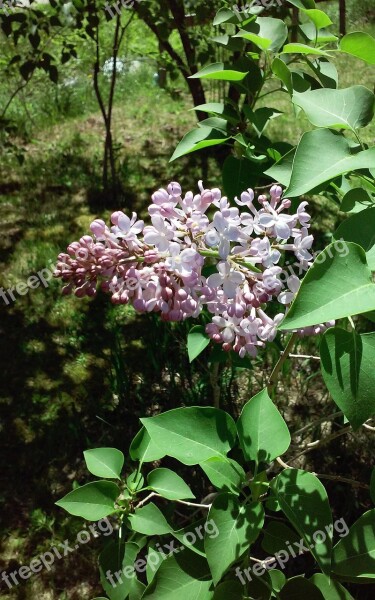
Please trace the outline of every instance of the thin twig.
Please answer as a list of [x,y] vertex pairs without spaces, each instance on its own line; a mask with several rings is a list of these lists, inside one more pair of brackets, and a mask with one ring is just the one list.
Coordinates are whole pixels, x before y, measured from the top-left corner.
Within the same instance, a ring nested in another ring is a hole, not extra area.
[[152,497],[157,496],[159,495],[154,492],[152,492],[145,498],[136,505],[135,508],[136,509],[140,508],[149,501]]
[[349,425],[338,431],[331,434],[325,438],[308,443],[302,451],[294,457],[288,460],[290,462],[294,462],[303,455],[313,450],[318,448],[335,439],[352,431],[351,425]]
[[336,411],[336,412],[321,418],[309,424],[294,432],[292,435],[295,436],[299,435],[304,432],[321,424],[321,423],[329,421],[339,417],[343,415],[343,411]]
[[[317,478],[322,479],[330,480],[344,483],[360,488],[365,489],[369,489],[368,485],[361,482],[358,482],[352,479],[346,478],[338,475],[334,475],[324,474],[312,472]],[[280,457],[277,457],[276,460],[284,469],[288,469],[293,468],[282,460]]]
[[320,361],[320,357],[319,356],[309,355],[289,354],[290,359],[291,358],[298,359],[308,359]]
[[277,457],[276,460],[284,469],[294,468],[292,467],[286,463],[279,457]]
[[317,477],[321,479],[331,480],[334,481],[345,483],[354,486],[352,487],[356,487],[368,490],[370,486],[361,482],[358,482],[354,480],[336,475],[329,475],[317,473],[313,473]]
[[[178,499],[180,500],[174,500],[175,502],[191,507],[200,508],[198,509],[203,509],[203,508],[208,510],[211,508],[211,504],[202,504],[190,502],[182,500]],[[135,509],[137,509],[141,507],[146,503],[153,497],[166,499],[161,495],[154,492],[153,492],[152,492],[144,499],[138,503],[135,507]]]
[[291,336],[283,352],[281,353],[280,357],[273,370],[270,377],[269,383],[267,387],[269,394],[273,391],[275,387],[277,382],[278,376],[282,368],[284,363],[288,357],[290,352],[292,349],[298,337],[296,333],[291,335]]

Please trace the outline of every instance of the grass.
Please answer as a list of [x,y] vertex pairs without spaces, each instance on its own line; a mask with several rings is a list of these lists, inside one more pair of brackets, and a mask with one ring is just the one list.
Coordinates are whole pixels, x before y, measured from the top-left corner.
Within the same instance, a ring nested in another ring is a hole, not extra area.
[[[129,442],[139,427],[138,417],[182,405],[213,404],[207,353],[189,366],[185,346],[189,323],[170,327],[153,317],[137,317],[128,306],[113,307],[102,294],[92,301],[61,296],[61,283],[51,279],[47,288],[39,287],[7,306],[0,302],[2,343],[0,354],[4,384],[0,397],[2,423],[5,491],[0,495],[0,507],[8,516],[1,540],[1,569],[14,570],[61,540],[73,539],[82,526],[81,520],[66,516],[52,504],[71,488],[73,482],[85,483],[87,476],[82,464],[82,450],[99,445],[117,446],[127,455]],[[20,168],[10,155],[2,161],[0,169],[0,231],[1,265],[0,285],[7,289],[46,267],[68,243],[87,232],[90,221],[97,217],[108,219],[111,207],[98,206],[96,193],[100,180],[103,126],[85,75],[71,88],[54,90],[42,76],[12,109],[26,150],[24,167]],[[143,214],[151,192],[174,178],[190,189],[202,175],[202,155],[197,154],[169,165],[169,159],[178,140],[195,123],[190,100],[179,81],[172,90],[161,90],[153,83],[154,64],[149,62],[138,71],[119,80],[114,116],[114,135],[119,146],[117,160],[125,192],[123,204]],[[8,597],[24,600],[84,600],[100,594],[95,563],[99,540],[11,592]],[[294,429],[335,409],[325,392],[316,364],[304,360],[284,367],[285,388],[281,388],[278,403]],[[278,342],[248,370],[221,367],[222,400],[224,407],[236,413],[244,401],[263,387],[279,349]],[[348,476],[347,460],[353,461],[352,477],[367,478],[368,468],[359,473],[356,464],[371,464],[370,451],[356,440],[336,441],[331,448],[332,456],[338,456],[335,468]],[[289,104],[280,93],[276,106],[286,113],[273,123],[269,133],[275,138],[297,142],[307,122],[293,119]],[[319,225],[318,235],[331,230],[338,215],[328,201],[313,200],[314,213]],[[345,514],[353,515],[370,503],[361,492],[349,498],[345,489],[335,490],[334,507],[345,501]],[[358,63],[341,60],[339,66],[343,86],[351,84],[351,72]],[[207,185],[218,185],[219,170],[215,159],[208,160]],[[145,37],[137,38],[138,51],[152,57],[153,47]],[[356,81],[369,85],[371,71],[363,66]],[[317,340],[301,343],[300,350],[317,353]],[[90,70],[90,47],[80,69]],[[328,464],[323,452],[317,452],[316,462]],[[364,130],[364,141],[370,141],[374,129]],[[0,104],[8,90],[1,88]],[[74,76],[67,68],[65,78]]]

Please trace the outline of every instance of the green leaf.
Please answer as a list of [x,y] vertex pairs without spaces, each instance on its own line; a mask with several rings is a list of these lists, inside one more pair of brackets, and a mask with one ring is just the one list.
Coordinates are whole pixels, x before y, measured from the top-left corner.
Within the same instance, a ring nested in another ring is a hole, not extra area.
[[239,82],[243,80],[246,76],[247,72],[238,71],[225,69],[224,63],[215,63],[205,67],[198,72],[190,76],[190,78],[195,78],[217,80],[229,81],[234,82]]
[[217,530],[212,531],[212,524],[216,529],[216,525],[210,522],[206,522],[206,516],[197,522],[191,523],[185,527],[171,533],[181,544],[197,554],[205,558],[204,545],[204,533],[207,528],[212,534]]
[[325,88],[336,89],[338,86],[338,74],[336,66],[324,57],[316,58],[311,61],[307,59],[309,66]]
[[175,458],[184,464],[189,465],[197,464],[215,456],[224,457],[235,444],[236,436],[235,424],[232,418],[224,411],[208,407],[189,407],[174,409],[153,417],[141,419],[151,438],[167,455]]
[[375,508],[363,514],[351,527],[348,535],[340,540],[333,550],[332,572],[343,580],[349,581],[364,582],[375,578]]
[[352,55],[370,64],[375,64],[375,39],[370,34],[363,32],[352,32],[347,34],[341,39],[340,46],[341,51]]
[[238,22],[238,18],[236,16],[234,12],[229,9],[225,8],[220,8],[216,15],[214,19],[213,24],[215,26],[221,25],[223,23],[233,22],[236,23]]
[[315,4],[314,0],[288,0],[288,3],[291,4],[300,9],[313,9],[315,8]]
[[247,585],[247,589],[250,597],[259,600],[270,600],[272,593],[272,585],[269,573],[264,569],[266,568],[259,565],[253,565],[252,570],[255,576]]
[[189,359],[190,363],[201,354],[204,350],[210,343],[210,339],[206,333],[203,326],[198,325],[193,327],[190,331],[188,335],[187,346]]
[[199,150],[208,147],[221,144],[225,142],[229,139],[222,131],[208,127],[198,127],[185,135],[178,145],[169,162],[171,162],[185,155]]
[[251,110],[249,106],[244,106],[243,110],[246,116],[254,128],[258,136],[261,137],[263,133],[270,121],[276,118],[282,114],[279,110],[268,107],[261,107],[254,111]]
[[160,545],[156,546],[156,541],[152,540],[148,545],[147,551],[146,562],[146,575],[147,583],[150,584],[153,580],[157,571],[160,567],[163,561],[166,560],[167,556],[163,551]]
[[131,444],[129,452],[131,457],[133,461],[148,462],[153,462],[159,460],[165,456],[165,454],[151,439],[145,427],[142,427],[140,431],[136,435],[133,440]]
[[239,493],[243,481],[244,483],[246,476],[244,470],[237,462],[231,459],[225,459],[217,457],[213,457],[199,464],[199,465],[205,473],[213,485],[218,489],[235,493]]
[[334,238],[337,240],[343,240],[347,242],[353,242],[365,249],[367,262],[371,270],[375,272],[375,207],[365,209],[342,222],[334,234]]
[[218,586],[215,589],[213,600],[241,600],[243,597],[243,588],[239,581],[231,579],[233,580],[228,580],[222,583]]
[[[329,574],[331,565],[332,539],[333,527],[331,510],[326,490],[317,477],[311,473],[295,469],[286,469],[271,481],[271,487],[284,513],[303,539],[318,563],[323,573]],[[317,533],[321,534],[318,538]]]
[[143,596],[146,586],[135,577],[131,579],[131,580],[129,596],[129,600],[141,600]]
[[122,452],[114,448],[100,448],[96,449],[88,450],[84,452],[85,462],[89,472],[98,477],[107,478],[115,478],[120,479],[121,472],[124,464],[124,456]]
[[313,22],[309,21],[299,25],[299,29],[304,37],[318,46],[326,44],[332,42],[337,42],[339,38],[326,28],[321,29],[317,30]]
[[349,332],[340,328],[333,328],[324,333],[320,348],[321,360],[321,367],[324,380],[333,399],[349,421],[354,430],[358,429],[364,422],[375,414],[375,398],[374,394],[375,380],[374,366],[375,362],[375,334],[367,334],[359,335],[355,332]]
[[258,180],[262,172],[262,164],[251,163],[247,158],[243,158],[239,159],[231,155],[230,155],[225,159],[222,171],[222,177],[224,189],[227,196],[232,200],[235,196],[239,196],[242,192],[250,187],[257,185]]
[[289,311],[279,328],[284,331],[297,329],[370,311],[375,309],[375,286],[372,280],[371,271],[367,265],[365,252],[361,247],[351,242],[346,243],[342,249],[341,242],[334,242],[315,258],[314,263],[305,276]]
[[283,572],[279,570],[275,569],[272,569],[268,571],[271,579],[272,589],[277,592],[279,592],[285,584],[286,580],[286,578]]
[[246,26],[246,30],[241,28],[240,32],[233,36],[235,38],[240,37],[248,40],[254,43],[258,47],[263,50],[268,50],[272,52],[279,50],[287,38],[288,32],[287,26],[282,20],[269,17],[258,17],[255,21]]
[[289,69],[283,60],[282,61],[279,57],[275,57],[271,65],[272,71],[277,78],[280,79],[287,89],[290,95],[293,93],[292,75]]
[[250,546],[258,537],[264,522],[264,510],[261,503],[252,503],[242,507],[235,495],[223,492],[216,497],[209,511],[208,520],[213,520],[219,533],[215,538],[206,533],[204,543],[207,558],[215,585],[217,584],[230,566],[243,555]]
[[339,583],[334,580],[329,578],[325,575],[318,573],[312,576],[310,580],[322,593],[325,600],[353,600],[353,599],[349,592]]
[[303,44],[299,43],[291,43],[285,45],[281,53],[282,54],[296,54],[313,55],[330,57],[329,53],[323,50]]
[[205,112],[220,115],[230,123],[234,124],[238,123],[240,119],[236,111],[233,107],[227,104],[223,103],[215,102],[211,102],[213,103],[208,103],[197,106],[190,110]]
[[[264,536],[262,542],[262,549],[270,555],[274,555],[278,552],[283,551],[287,551],[288,555],[290,553],[287,549],[288,545],[292,545],[296,542],[300,542],[300,536],[287,525],[279,521],[269,521],[263,531]],[[297,555],[297,549],[295,551]]]
[[305,92],[301,94],[295,92],[292,99],[294,104],[303,109],[306,115],[312,124],[318,127],[324,127],[344,129],[357,129],[365,126],[372,121],[374,113],[375,96],[372,92],[362,85],[357,85],[346,89],[339,90],[323,88]]
[[265,170],[265,175],[278,182],[284,186],[288,186],[290,181],[296,149],[293,148],[279,160],[270,168],[266,172]]
[[208,565],[206,560],[192,552],[186,549],[178,554],[173,554],[163,561],[150,585],[146,589],[142,599],[155,600],[193,600],[212,600],[213,596],[212,581]]
[[317,30],[327,27],[333,24],[331,20],[328,15],[324,12],[320,10],[316,9],[302,9],[303,11],[314,24]]
[[320,185],[345,173],[361,169],[370,168],[375,162],[375,147],[353,154],[348,140],[343,136],[325,129],[319,129],[303,134],[296,151],[290,183],[285,195],[293,197],[299,196],[309,192]]
[[133,543],[123,543],[113,540],[104,548],[99,557],[100,580],[103,588],[110,600],[122,600],[128,597],[131,587],[132,580],[135,578],[134,562],[139,551],[139,547]]
[[73,515],[78,516],[90,521],[97,521],[111,514],[115,511],[115,502],[120,494],[120,490],[115,483],[106,481],[96,481],[82,486],[69,493],[55,504]]
[[373,468],[371,476],[370,485],[370,493],[371,499],[375,505],[375,468]]
[[132,529],[137,532],[147,535],[163,535],[171,532],[172,528],[168,523],[163,514],[157,506],[151,502],[150,502],[143,507],[135,510],[136,511],[128,516]]
[[324,600],[322,593],[315,585],[308,580],[303,577],[295,577],[287,581],[287,582],[280,592],[279,595],[280,600],[300,600],[303,598],[310,600]]
[[250,400],[244,407],[237,423],[238,434],[242,450],[247,461],[266,462],[270,462],[285,452],[290,445],[291,439],[287,425],[269,396],[266,389],[264,389]]
[[366,208],[370,208],[375,206],[375,200],[371,197],[367,191],[362,188],[355,188],[348,191],[343,198],[341,203],[340,210],[344,212],[351,212],[356,213],[361,211]]
[[187,499],[193,499],[195,497],[191,490],[181,477],[171,470],[166,468],[157,468],[149,473],[147,480],[149,488],[166,498],[170,500]]

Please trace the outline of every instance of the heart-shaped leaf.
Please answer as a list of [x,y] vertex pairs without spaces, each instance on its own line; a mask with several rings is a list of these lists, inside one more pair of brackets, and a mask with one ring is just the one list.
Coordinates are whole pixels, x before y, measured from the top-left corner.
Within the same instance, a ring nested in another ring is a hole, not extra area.
[[260,462],[270,462],[282,454],[288,449],[291,439],[289,431],[285,422],[278,410],[270,398],[265,388],[250,400],[244,407],[237,423],[237,427],[240,443],[246,460]]
[[323,127],[343,129],[357,129],[365,126],[370,123],[374,115],[374,109],[375,97],[373,93],[365,87],[361,85],[357,85],[346,89],[337,90],[323,88],[305,92],[301,94],[296,91],[293,95],[293,103],[303,109],[306,115],[312,124],[318,127]]
[[141,419],[153,442],[167,455],[175,458],[184,464],[189,465],[197,464],[215,456],[224,457],[235,444],[236,436],[235,424],[232,418],[224,411],[208,407],[189,407],[174,409],[153,417]]

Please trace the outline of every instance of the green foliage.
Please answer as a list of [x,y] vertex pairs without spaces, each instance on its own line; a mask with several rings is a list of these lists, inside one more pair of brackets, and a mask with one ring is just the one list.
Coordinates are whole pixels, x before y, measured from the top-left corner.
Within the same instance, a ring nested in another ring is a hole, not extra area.
[[152,418],[146,418],[141,420],[152,440],[158,446],[168,455],[187,465],[194,465],[213,457],[225,457],[234,444],[236,436],[235,425],[232,418],[223,411],[212,408],[191,407],[172,410]]
[[208,517],[215,523],[219,533],[215,538],[207,534],[205,538],[205,550],[215,585],[219,582],[224,574],[232,564],[238,560],[255,541],[259,535],[264,521],[264,510],[262,504],[255,502],[242,507],[237,498],[231,494],[227,493],[217,495],[212,505]]
[[354,331],[350,332],[337,327],[327,331],[323,337],[320,349],[322,364],[322,372],[324,380],[334,401],[343,412],[355,431],[375,413],[375,401],[373,392],[375,381],[375,375],[372,368],[375,358],[375,333],[359,335]]
[[[349,242],[344,246],[344,251],[334,243],[330,245],[318,256],[302,282],[300,289],[285,319],[279,327],[283,330],[291,330],[367,312],[373,310],[375,306],[375,286],[372,280],[371,271],[367,264],[364,250],[356,244]],[[321,294],[322,289],[324,290],[324,298]]]
[[[83,453],[90,474],[119,483],[99,480],[76,488],[56,504],[71,514],[92,521],[109,516],[116,522],[116,534],[100,554],[99,564],[102,586],[109,600],[172,599],[260,598],[336,600],[352,598],[340,582],[372,583],[374,576],[374,510],[364,513],[332,550],[332,512],[326,491],[318,477],[308,471],[286,468],[277,474],[284,462],[275,460],[288,451],[294,461],[296,447],[283,416],[289,423],[290,411],[270,386],[254,395],[244,406],[236,424],[230,412],[203,406],[185,406],[150,416],[160,409],[153,399],[126,456],[114,448],[100,448]],[[321,346],[321,368],[328,391],[355,431],[375,413],[373,394],[374,333],[347,331],[347,317],[375,311],[373,233],[373,179],[374,149],[361,141],[359,130],[369,125],[373,117],[374,95],[367,87],[355,85],[341,90],[333,61],[339,56],[349,54],[371,64],[373,38],[363,33],[348,34],[340,42],[330,31],[332,20],[310,0],[289,2],[301,9],[304,21],[299,29],[304,43],[290,43],[285,19],[253,15],[242,22],[231,9],[221,9],[214,22],[221,28],[216,39],[225,58],[201,69],[201,58],[179,69],[193,75],[189,81],[219,81],[226,90],[224,101],[199,104],[194,109],[209,116],[183,138],[171,159],[220,145],[223,153],[223,179],[226,192],[232,198],[248,186],[267,186],[271,177],[288,186],[285,194],[293,198],[308,193],[316,195],[316,205],[326,196],[343,209],[360,209],[337,228],[334,242],[318,255],[279,331],[284,332],[339,319],[346,319],[325,333]],[[305,132],[297,145],[275,142],[268,136],[275,118],[284,115],[272,98],[280,93],[289,106],[318,129]],[[260,536],[264,553],[288,555],[292,544],[297,544],[316,561],[308,576],[291,577],[288,565],[285,573],[259,564],[265,556],[260,552]],[[52,81],[57,81],[57,57],[43,58],[44,66],[24,56],[17,67],[26,81],[44,69]],[[209,342],[200,324],[189,331],[187,347],[190,362],[202,354]],[[98,26],[95,8],[79,20],[89,40],[95,39]],[[168,7],[162,2],[159,28],[165,41],[173,35]],[[253,555],[264,573],[242,584],[241,576],[249,570]],[[36,52],[43,36],[51,33],[49,27],[28,40]],[[283,347],[279,334],[263,364]],[[149,558],[146,573],[137,578],[137,561]],[[108,571],[122,575],[119,584],[112,587],[107,576]],[[142,7],[146,19],[158,6],[153,1]],[[289,343],[277,366],[287,366]],[[266,385],[255,377],[251,387],[258,391]],[[64,65],[73,57],[71,47],[66,46]],[[369,495],[374,502],[374,475],[371,476]],[[268,514],[281,510],[285,523]],[[169,381],[181,374],[168,370]],[[227,358],[219,357],[221,362],[212,364],[228,365]],[[269,106],[263,98],[273,95]],[[246,366],[241,360],[233,368]]]
[[286,452],[290,444],[291,438],[286,424],[279,412],[269,397],[267,391],[263,390],[249,401],[244,407],[237,424],[238,433],[241,446],[246,460],[250,461],[254,461],[258,463],[269,462]]
[[169,469],[159,468],[150,472],[147,479],[149,489],[153,490],[162,496],[170,500],[195,498],[194,494],[192,493],[190,489],[180,476]]
[[120,493],[118,486],[112,482],[102,481],[90,483],[77,488],[55,503],[71,514],[78,516],[91,521],[95,521],[103,518],[115,512],[115,503]]
[[193,327],[190,331],[188,335],[187,342],[187,348],[190,362],[191,362],[200,355],[203,351],[209,344],[210,340],[205,331],[204,327],[199,325]]
[[375,508],[363,514],[351,527],[348,536],[340,540],[333,550],[333,555],[332,572],[337,575],[344,581],[367,581],[375,578],[375,526],[374,522]]
[[98,477],[113,479],[112,478],[120,479],[121,472],[124,464],[124,455],[118,450],[114,448],[100,448],[98,449],[85,451],[84,454],[86,465],[90,473]]
[[[332,515],[326,490],[318,479],[310,473],[294,469],[286,469],[273,480],[270,485],[285,515],[290,521],[306,543],[308,549],[310,549],[324,574],[329,574],[331,566],[332,540]],[[323,532],[324,541],[315,538],[316,531]]]
[[364,127],[370,123],[374,115],[374,105],[375,97],[373,93],[364,86],[353,86],[344,90],[324,89],[324,88],[301,93],[295,92],[293,96],[293,103],[303,109],[312,124],[318,127],[324,127],[342,129],[350,129],[355,130]]

